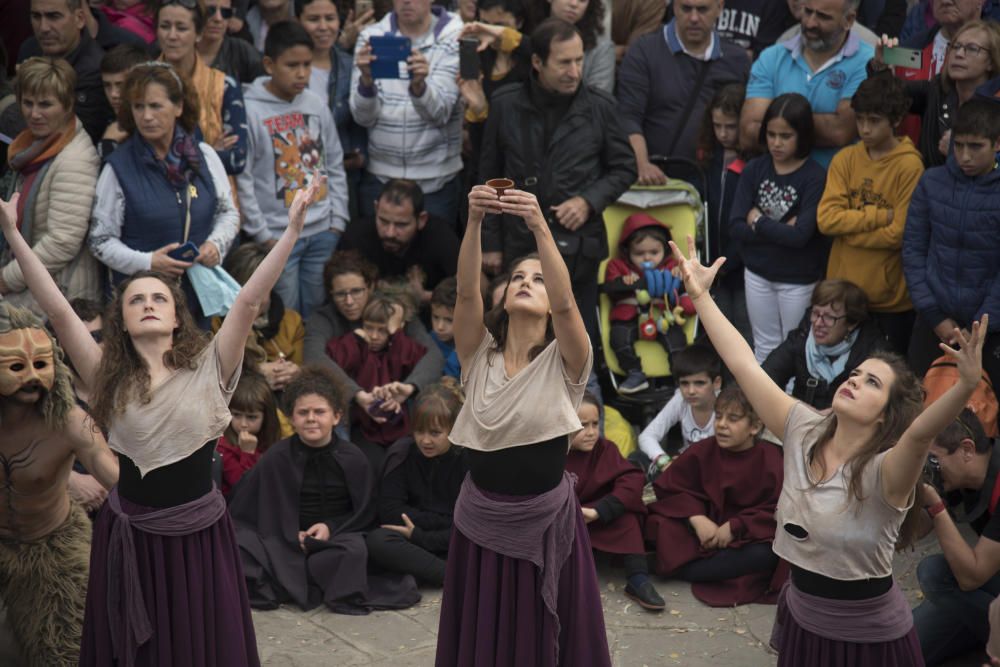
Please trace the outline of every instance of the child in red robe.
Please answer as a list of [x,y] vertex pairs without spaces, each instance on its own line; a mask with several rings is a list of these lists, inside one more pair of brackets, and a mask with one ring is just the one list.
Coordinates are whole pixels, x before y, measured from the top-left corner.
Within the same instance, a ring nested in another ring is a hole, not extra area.
[[374,295],[362,311],[362,328],[331,339],[327,345],[327,353],[363,390],[375,393],[380,399],[367,412],[355,403],[351,406],[352,439],[364,452],[373,466],[373,472],[380,472],[385,453],[385,449],[401,438],[411,433],[408,412],[403,395],[401,381],[408,376],[426,352],[426,348],[405,334],[403,323],[404,305],[382,295]]
[[583,427],[573,438],[566,462],[566,470],[577,476],[575,489],[589,533],[592,547],[605,553],[622,554],[627,577],[626,594],[647,610],[662,611],[666,605],[648,577],[648,568],[642,530],[642,524],[647,512],[641,496],[646,477],[641,470],[625,460],[614,443],[601,437],[599,431],[600,414],[598,401],[591,393],[586,392],[577,411]]
[[730,385],[718,396],[715,406],[715,435],[693,445],[670,464],[653,483],[658,500],[650,505],[645,536],[656,544],[656,568],[658,574],[692,582],[692,593],[709,606],[730,606],[755,602],[773,603],[787,572],[771,549],[776,526],[774,515],[783,482],[782,452],[777,445],[756,439],[763,426],[743,392],[736,385]]

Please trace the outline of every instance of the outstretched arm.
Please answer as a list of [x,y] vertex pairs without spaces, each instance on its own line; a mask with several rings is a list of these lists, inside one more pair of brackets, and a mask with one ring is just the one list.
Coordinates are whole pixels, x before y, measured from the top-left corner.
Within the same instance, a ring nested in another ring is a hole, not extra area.
[[70,357],[76,370],[85,384],[92,387],[102,355],[101,349],[83,323],[73,310],[48,271],[21,235],[16,226],[19,194],[14,194],[9,202],[0,201],[0,226],[9,246],[21,269],[25,283],[36,301],[47,315],[61,345]]
[[555,242],[535,196],[529,193],[517,190],[506,190],[500,201],[501,208],[506,213],[522,217],[535,238],[542,268],[546,292],[549,300],[554,331],[568,376],[575,382],[581,377],[590,356],[590,341],[575,299],[568,270]]
[[757,412],[766,427],[779,438],[783,438],[785,425],[790,411],[795,402],[768,376],[757,362],[751,349],[742,336],[721,312],[708,291],[726,258],[719,258],[708,268],[697,260],[694,239],[688,235],[687,242],[690,259],[686,258],[672,240],[670,246],[677,261],[688,293],[694,304],[701,322],[714,346]]
[[482,222],[487,212],[496,213],[500,212],[495,189],[484,185],[475,185],[469,193],[469,218],[459,252],[457,267],[457,299],[454,311],[454,324],[453,329],[457,355],[463,368],[468,368],[473,356],[481,343],[486,332],[483,317],[484,309],[480,285],[482,265],[481,234]]
[[980,322],[974,322],[969,337],[957,328],[953,336],[960,346],[957,350],[944,343],[939,344],[942,350],[955,361],[960,376],[959,381],[924,410],[905,431],[896,445],[891,448],[883,460],[881,470],[884,497],[892,506],[901,507],[905,505],[921,474],[930,446],[935,438],[961,413],[979,382],[982,375],[982,351],[989,321],[988,315],[984,315]]
[[240,291],[216,336],[223,383],[228,383],[240,363],[243,354],[244,344],[253,323],[259,313],[261,304],[268,298],[288,259],[303,227],[307,209],[315,200],[325,179],[316,173],[308,188],[298,190],[290,208],[288,225],[282,235]]

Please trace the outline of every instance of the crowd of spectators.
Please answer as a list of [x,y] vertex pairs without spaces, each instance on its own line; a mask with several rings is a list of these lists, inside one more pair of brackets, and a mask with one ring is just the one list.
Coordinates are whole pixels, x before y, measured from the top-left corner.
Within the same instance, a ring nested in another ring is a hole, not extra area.
[[[895,351],[921,376],[959,331],[990,313],[982,366],[989,378],[1000,380],[1000,6],[989,0],[690,0],[458,0],[380,0],[363,4],[354,0],[11,0],[5,7],[0,72],[0,196],[18,194],[19,231],[79,311],[94,321],[122,279],[149,269],[179,281],[197,324],[217,331],[224,313],[204,293],[202,269],[221,267],[243,284],[282,234],[295,192],[326,178],[290,259],[247,343],[244,376],[232,400],[233,424],[219,445],[224,492],[238,491],[240,477],[292,426],[277,406],[305,366],[331,371],[346,403],[336,434],[359,444],[377,481],[393,443],[412,435],[426,457],[443,456],[449,447],[426,434],[452,424],[457,407],[441,377],[461,378],[452,332],[457,262],[469,187],[499,177],[536,196],[566,262],[588,333],[598,349],[599,266],[610,254],[603,215],[631,186],[664,186],[676,177],[664,158],[682,158],[704,173],[709,260],[727,257],[712,293],[770,376],[797,398],[823,410],[855,366],[877,350]],[[945,434],[936,455],[948,491],[993,493],[990,506],[970,513],[983,536],[973,561],[943,533],[944,558],[920,569],[921,583],[932,587],[916,618],[928,661],[986,642],[986,606],[1000,591],[1000,530],[992,525],[1000,456],[971,421],[962,433]],[[678,395],[640,440],[640,464],[657,474],[666,468],[668,427],[682,424],[682,448],[712,434],[713,402],[723,380],[708,362],[674,379],[698,376],[704,386]],[[482,227],[483,272],[492,279],[486,306],[503,304],[513,262],[534,251],[534,237],[521,219],[492,214]],[[435,506],[425,527],[399,501],[380,518],[430,553],[419,570],[435,583],[442,578],[447,508]],[[0,247],[0,296],[38,310],[6,246]],[[395,495],[406,496],[404,475],[431,474],[403,452],[389,458],[387,473]],[[387,569],[403,569],[399,532],[381,530],[372,546]],[[630,358],[628,391],[644,385],[637,359]],[[379,41],[386,35],[406,46],[398,61]],[[950,617],[957,639],[944,637],[935,613]],[[967,470],[946,463],[959,452],[979,463]],[[454,495],[459,463],[448,457],[449,493]]]

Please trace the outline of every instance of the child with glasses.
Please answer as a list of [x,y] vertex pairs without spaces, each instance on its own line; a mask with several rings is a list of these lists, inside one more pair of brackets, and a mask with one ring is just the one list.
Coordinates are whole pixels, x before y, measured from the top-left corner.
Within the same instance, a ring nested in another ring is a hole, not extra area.
[[876,351],[888,348],[886,340],[869,315],[867,297],[859,287],[847,280],[822,280],[812,291],[811,305],[797,328],[791,332],[782,344],[770,353],[762,365],[764,370],[777,385],[786,386],[790,380],[794,380],[791,395],[817,409],[830,408],[835,390],[862,361]]

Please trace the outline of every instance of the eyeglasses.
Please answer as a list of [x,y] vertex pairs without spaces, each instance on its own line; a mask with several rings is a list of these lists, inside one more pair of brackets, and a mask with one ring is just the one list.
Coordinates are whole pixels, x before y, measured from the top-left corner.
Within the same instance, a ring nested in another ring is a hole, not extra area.
[[232,7],[223,7],[216,5],[208,4],[210,5],[206,5],[206,12],[208,17],[213,17],[217,11],[220,14],[222,18],[227,20],[232,18],[234,11]]
[[846,314],[837,316],[827,313],[818,312],[814,306],[810,311],[810,320],[813,322],[819,322],[825,326],[833,326],[840,320],[846,318]]
[[333,299],[341,302],[346,301],[349,296],[351,300],[358,301],[366,292],[368,288],[359,288],[361,287],[338,291],[332,293]]
[[948,48],[956,53],[963,51],[970,57],[975,57],[983,53],[990,53],[990,49],[973,43],[948,42]]

